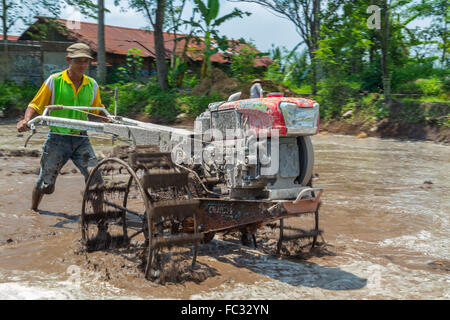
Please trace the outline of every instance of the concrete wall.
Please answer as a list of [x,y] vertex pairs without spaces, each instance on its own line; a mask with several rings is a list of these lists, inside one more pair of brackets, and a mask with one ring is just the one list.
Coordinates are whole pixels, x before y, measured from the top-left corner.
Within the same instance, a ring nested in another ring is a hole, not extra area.
[[51,74],[59,72],[67,68],[68,65],[66,61],[66,53],[64,52],[44,52],[43,61],[44,62],[43,67],[44,79],[47,79]]
[[21,44],[13,42],[8,42],[7,49],[8,57],[5,56],[5,44],[3,41],[0,45],[0,78],[3,80],[10,80],[18,82],[29,81],[35,83],[40,80],[41,74],[40,68],[41,62],[41,54],[39,46],[31,43],[25,44]]
[[26,81],[36,83],[41,80],[40,60],[40,56],[39,51],[37,54],[31,52],[27,53],[21,52],[14,52],[14,51],[10,53],[10,58],[12,54],[14,58],[10,59],[10,66],[8,80],[12,80],[19,83]]
[[73,42],[29,41],[18,41],[8,42],[8,60],[6,61],[4,53],[4,43],[0,40],[0,79],[14,81],[18,83],[29,81],[37,85],[41,85],[49,75],[63,70],[67,68],[67,63],[65,59],[66,53],[66,48]]

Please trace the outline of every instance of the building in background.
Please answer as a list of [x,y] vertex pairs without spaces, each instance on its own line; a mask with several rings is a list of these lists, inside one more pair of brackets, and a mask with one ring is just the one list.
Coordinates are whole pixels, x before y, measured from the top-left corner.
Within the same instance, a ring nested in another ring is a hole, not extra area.
[[[33,24],[19,36],[8,37],[8,53],[10,64],[8,75],[9,80],[13,80],[18,82],[29,81],[36,83],[41,82],[51,74],[66,68],[67,64],[65,60],[65,49],[71,44],[77,42],[86,43],[91,49],[96,59],[97,45],[97,24],[92,23],[72,21],[38,16],[37,21]],[[139,54],[143,59],[141,74],[143,78],[147,77],[155,71],[155,53],[153,32],[147,30],[113,26],[105,25],[105,37],[106,63],[109,77],[114,74],[116,68],[126,65],[126,59],[130,49],[140,49]],[[255,52],[260,53],[257,49],[248,44],[230,39],[230,49],[224,52],[218,52],[211,57],[212,64],[225,69],[230,65],[233,54],[239,53],[245,47]],[[187,43],[186,55],[188,59],[188,63],[192,69],[200,68],[203,58],[202,54],[204,45],[199,37],[200,42],[192,39]],[[175,35],[170,33],[164,33],[166,57],[169,61],[172,56],[176,38],[185,37],[184,34]],[[273,62],[269,57],[264,56],[255,59],[254,67],[265,69]],[[175,57],[181,57],[187,40],[181,38],[176,44]],[[95,77],[97,62],[94,60],[88,74]]]

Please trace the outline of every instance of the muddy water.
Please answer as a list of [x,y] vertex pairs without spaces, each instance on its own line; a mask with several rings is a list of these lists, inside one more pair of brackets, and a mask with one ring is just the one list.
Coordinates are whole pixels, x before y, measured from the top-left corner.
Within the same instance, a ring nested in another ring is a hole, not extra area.
[[[371,138],[359,139],[350,136],[320,135],[314,137],[316,178],[313,185],[325,188],[320,220],[327,245],[304,260],[293,257],[276,257],[267,250],[253,250],[233,242],[233,238],[217,236],[210,244],[200,246],[198,261],[200,277],[195,281],[162,285],[145,281],[137,268],[135,259],[112,252],[83,253],[79,251],[79,218],[83,185],[81,174],[73,172],[74,167],[70,162],[63,170],[64,174],[58,177],[55,193],[43,199],[39,215],[29,210],[31,189],[37,177],[35,172],[39,165],[39,157],[0,156],[0,299],[257,299],[450,299],[450,239],[449,235],[450,193],[450,147],[426,142],[404,142]],[[0,130],[1,149],[20,149],[27,135],[18,138],[12,125],[1,125]],[[31,140],[30,150],[39,150],[44,137],[39,135]],[[110,141],[97,140],[94,144],[97,152],[110,147]],[[291,225],[303,225],[303,219],[289,219]],[[261,230],[258,239],[264,239],[269,228]],[[267,248],[271,241],[266,241],[262,247]]]

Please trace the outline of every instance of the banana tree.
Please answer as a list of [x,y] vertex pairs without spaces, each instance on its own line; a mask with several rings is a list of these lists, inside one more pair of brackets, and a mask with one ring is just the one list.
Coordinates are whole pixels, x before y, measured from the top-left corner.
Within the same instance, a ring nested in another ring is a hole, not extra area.
[[225,22],[237,17],[241,18],[245,15],[249,16],[250,12],[244,12],[236,8],[230,13],[218,18],[219,8],[219,0],[209,0],[205,1],[199,0],[194,0],[197,12],[199,12],[202,21],[198,22],[191,19],[190,21],[186,21],[194,27],[201,31],[203,35],[204,48],[203,55],[204,56],[201,69],[201,80],[211,75],[210,74],[212,67],[210,57],[221,50],[226,50],[228,47],[228,42],[226,37],[220,37],[218,33],[218,27]]

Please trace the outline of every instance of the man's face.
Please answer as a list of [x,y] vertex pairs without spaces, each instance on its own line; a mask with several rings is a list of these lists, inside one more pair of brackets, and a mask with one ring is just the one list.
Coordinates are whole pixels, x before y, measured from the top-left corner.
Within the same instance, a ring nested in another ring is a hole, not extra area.
[[67,58],[70,68],[75,72],[84,74],[88,70],[90,63],[90,61],[91,59],[83,57],[79,58]]

